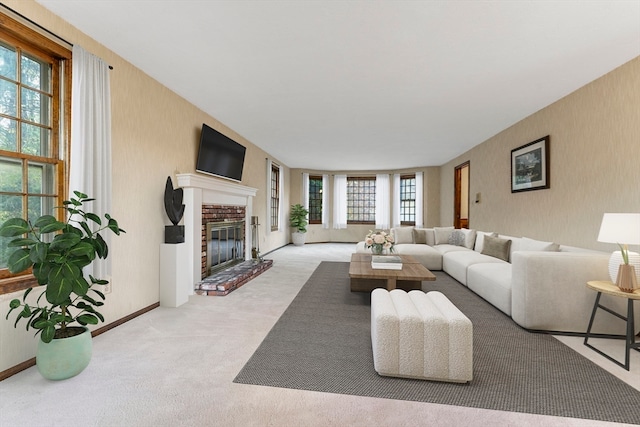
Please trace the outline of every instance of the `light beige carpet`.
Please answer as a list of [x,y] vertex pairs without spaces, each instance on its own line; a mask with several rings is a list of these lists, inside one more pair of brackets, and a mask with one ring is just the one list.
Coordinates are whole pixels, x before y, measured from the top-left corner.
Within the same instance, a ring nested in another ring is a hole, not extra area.
[[[288,246],[266,256],[274,261],[274,266],[256,279],[225,297],[192,296],[187,304],[175,309],[159,308],[95,338],[93,361],[82,374],[66,382],[52,383],[42,379],[35,366],[0,383],[0,427],[27,426],[265,426],[524,426],[612,426],[617,424],[593,421],[406,401],[237,384],[232,382],[321,260],[348,261],[354,244],[308,244],[302,247]],[[74,401],[73,406],[65,405],[64,401]]]

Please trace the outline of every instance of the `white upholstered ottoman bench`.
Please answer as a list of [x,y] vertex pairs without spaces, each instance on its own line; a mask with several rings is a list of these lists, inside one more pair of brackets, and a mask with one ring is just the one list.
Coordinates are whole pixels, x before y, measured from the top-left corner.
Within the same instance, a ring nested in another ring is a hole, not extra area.
[[424,292],[416,290],[408,292],[398,289],[388,291],[382,288],[372,290],[371,299],[371,334],[375,369],[380,375],[452,382],[467,382],[472,380],[472,340],[472,322],[439,291]]

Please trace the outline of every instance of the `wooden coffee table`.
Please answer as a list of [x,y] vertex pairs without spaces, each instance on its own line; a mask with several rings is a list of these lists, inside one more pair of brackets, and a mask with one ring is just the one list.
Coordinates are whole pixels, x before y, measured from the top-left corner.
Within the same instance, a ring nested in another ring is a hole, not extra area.
[[411,256],[407,255],[400,255],[403,265],[401,270],[381,269],[372,269],[371,264],[372,254],[356,253],[352,254],[349,271],[351,291],[362,292],[369,292],[376,288],[382,287],[391,290],[397,287],[405,290],[422,289],[422,281],[436,281],[436,276]]

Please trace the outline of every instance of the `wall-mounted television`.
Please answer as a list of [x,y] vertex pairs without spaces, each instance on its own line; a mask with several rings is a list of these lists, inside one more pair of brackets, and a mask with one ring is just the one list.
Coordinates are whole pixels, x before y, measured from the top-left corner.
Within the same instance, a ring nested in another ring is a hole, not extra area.
[[241,181],[246,148],[233,140],[203,123],[196,167],[196,171],[237,181]]

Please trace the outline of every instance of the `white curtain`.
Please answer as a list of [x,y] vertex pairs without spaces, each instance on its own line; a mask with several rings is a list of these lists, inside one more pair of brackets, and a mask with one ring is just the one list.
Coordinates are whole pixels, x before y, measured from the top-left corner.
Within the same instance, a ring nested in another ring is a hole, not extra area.
[[333,208],[334,229],[342,229],[347,228],[347,175],[335,175],[334,178],[334,210]]
[[303,205],[308,211],[309,207],[309,174],[307,173],[303,173],[302,176],[302,187],[303,201]]
[[[111,155],[111,116],[109,67],[103,60],[87,52],[77,44],[73,46],[71,118],[71,145],[69,186],[70,196],[74,196],[72,191],[79,191],[97,200],[89,203],[86,209],[99,215],[103,219],[105,213],[111,213],[112,174]],[[111,258],[104,260],[98,259],[84,270],[86,274],[108,280],[111,273]],[[101,233],[108,246],[111,241],[111,232]]]
[[399,227],[401,223],[400,212],[400,190],[401,174],[394,174],[393,185],[393,194],[394,194],[392,206],[392,221],[393,227]]
[[323,180],[322,191],[322,229],[329,229],[329,211],[328,207],[329,207],[328,201],[329,189],[329,174],[325,174],[321,176]]
[[378,229],[386,229],[390,228],[390,180],[388,174],[376,174],[376,196],[375,227]]

